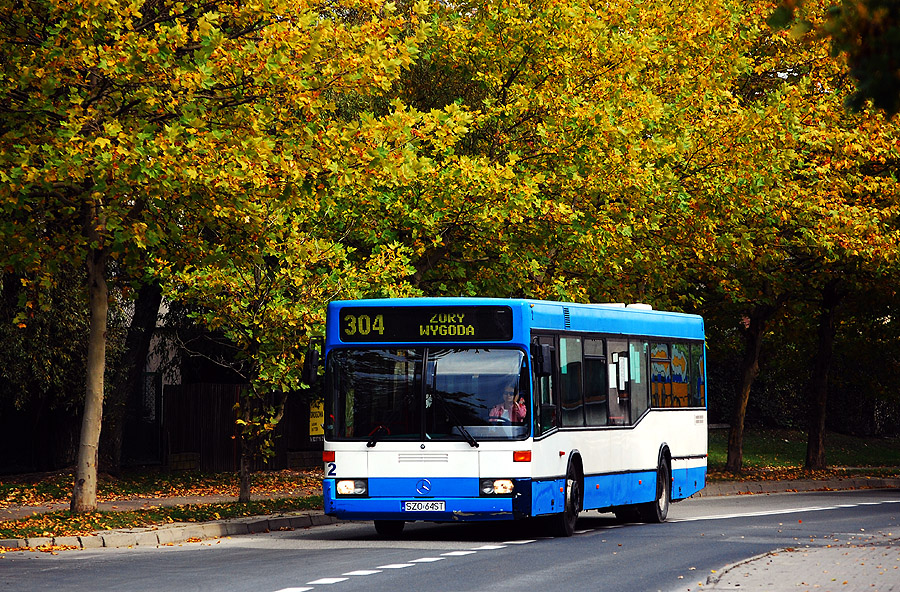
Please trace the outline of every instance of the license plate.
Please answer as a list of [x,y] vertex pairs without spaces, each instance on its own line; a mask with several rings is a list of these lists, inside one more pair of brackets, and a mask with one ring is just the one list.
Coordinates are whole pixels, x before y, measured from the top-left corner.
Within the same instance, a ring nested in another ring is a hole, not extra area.
[[403,501],[403,511],[410,512],[441,512],[445,511],[445,501]]

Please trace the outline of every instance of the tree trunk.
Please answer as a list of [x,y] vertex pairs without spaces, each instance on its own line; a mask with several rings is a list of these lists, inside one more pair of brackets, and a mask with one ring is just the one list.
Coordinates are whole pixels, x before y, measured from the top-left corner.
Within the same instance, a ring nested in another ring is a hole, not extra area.
[[814,360],[812,374],[810,381],[811,408],[805,468],[809,470],[821,470],[826,468],[825,449],[825,428],[828,388],[828,379],[836,330],[836,311],[842,296],[838,293],[838,280],[833,280],[824,287],[822,305],[819,317],[817,349]]
[[104,418],[100,446],[100,463],[102,470],[117,474],[121,467],[123,436],[126,424],[134,418],[141,404],[142,378],[157,321],[162,298],[162,290],[158,281],[140,286],[134,306],[134,314],[126,337],[125,348],[120,370],[106,397]]
[[100,436],[104,390],[104,381],[108,302],[108,289],[105,278],[106,253],[92,249],[87,258],[87,277],[90,305],[90,325],[86,369],[86,394],[71,506],[71,510],[78,513],[97,511],[97,497],[98,449]]
[[251,445],[243,433],[241,436],[241,451],[239,471],[239,502],[246,503],[250,501],[251,493],[252,479],[251,462],[252,458]]
[[251,437],[247,432],[247,426],[250,425],[250,419],[252,415],[253,395],[252,393],[241,392],[241,405],[240,410],[241,418],[246,422],[244,426],[239,426],[240,449],[239,472],[239,502],[246,503],[250,501],[252,480],[252,461],[254,454],[255,445]]
[[772,306],[758,306],[750,314],[743,332],[745,339],[745,352],[741,363],[740,372],[741,377],[738,400],[735,409],[730,429],[725,470],[734,473],[739,473],[742,468],[744,425],[751,387],[759,372],[759,358],[767,323],[777,309]]

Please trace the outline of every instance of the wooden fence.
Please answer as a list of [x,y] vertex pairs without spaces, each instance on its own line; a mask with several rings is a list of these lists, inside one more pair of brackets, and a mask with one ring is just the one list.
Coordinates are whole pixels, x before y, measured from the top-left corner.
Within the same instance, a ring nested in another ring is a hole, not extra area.
[[[243,385],[201,383],[184,385],[167,386],[163,394],[163,443],[167,465],[174,469],[192,469],[207,472],[229,472],[239,470],[240,451],[234,407],[238,400]],[[275,431],[275,456],[266,464],[258,461],[253,470],[271,470],[315,466],[321,462],[322,442],[309,438],[309,407],[293,397],[289,397],[285,414]]]

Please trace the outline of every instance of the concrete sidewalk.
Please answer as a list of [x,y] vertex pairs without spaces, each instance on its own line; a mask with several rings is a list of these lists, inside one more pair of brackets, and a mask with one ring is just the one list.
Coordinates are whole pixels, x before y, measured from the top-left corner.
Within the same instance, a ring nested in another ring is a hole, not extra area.
[[[336,523],[336,519],[325,515],[321,510],[197,523],[177,523],[141,528],[105,531],[86,536],[41,537],[22,539],[0,539],[0,548],[23,549],[27,548],[54,547],[81,549],[108,547],[159,546],[237,535],[311,527]],[[844,490],[854,489],[900,488],[900,479],[864,478],[847,478],[830,480],[719,482],[710,483],[696,497],[761,494],[784,492]],[[235,497],[221,496],[180,497],[124,500],[98,503],[100,511],[128,511],[163,506],[167,507],[196,504],[209,504],[238,501]],[[14,520],[37,514],[68,509],[68,504],[61,503],[26,507],[12,507],[0,509],[0,521]],[[896,577],[900,582],[900,572]]]
[[684,588],[682,592],[692,592],[705,590],[720,591],[730,591],[805,592],[814,590],[818,592],[879,592],[900,591],[900,533],[880,533],[853,542],[834,546],[810,548],[791,548],[764,554],[724,568],[709,576],[706,581]]

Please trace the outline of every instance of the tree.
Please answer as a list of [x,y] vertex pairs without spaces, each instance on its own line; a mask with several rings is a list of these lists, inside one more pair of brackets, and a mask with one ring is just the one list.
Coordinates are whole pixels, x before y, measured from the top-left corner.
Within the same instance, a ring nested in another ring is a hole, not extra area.
[[794,34],[799,36],[809,32],[818,37],[830,39],[833,52],[846,56],[850,73],[856,81],[856,88],[847,99],[847,104],[854,110],[862,110],[868,100],[890,118],[900,112],[900,6],[892,0],[845,0],[831,5],[828,9],[827,19],[823,22],[817,11],[821,10],[820,3],[801,0],[784,0],[769,18],[770,25],[776,28],[792,27]]
[[[761,21],[772,7],[767,3],[719,3],[699,8],[694,4],[606,4],[599,8],[575,3],[508,3],[479,5],[478,11],[453,5],[440,14],[440,34],[400,84],[399,93],[420,109],[455,104],[473,114],[470,133],[441,162],[433,178],[420,175],[415,184],[359,198],[359,218],[348,217],[341,226],[363,253],[385,235],[410,247],[416,283],[426,293],[521,295],[582,300],[641,300],[704,312],[709,319],[740,331],[746,338],[729,450],[729,469],[741,470],[744,419],[764,343],[781,314],[796,314],[810,294],[805,277],[860,248],[872,210],[836,198],[840,175],[812,179],[806,172],[822,167],[810,147],[821,136],[819,110],[832,114],[841,67],[821,42],[794,43],[787,34],[773,34]],[[824,261],[812,256],[820,250],[832,254]]]
[[642,248],[638,239],[644,233],[658,236],[668,207],[685,203],[670,158],[675,151],[697,142],[701,135],[686,126],[713,119],[729,107],[721,81],[741,66],[734,58],[741,39],[721,32],[737,28],[738,3],[701,7],[688,3],[608,3],[600,7],[578,2],[480,2],[476,10],[465,4],[443,7],[436,18],[440,34],[430,38],[421,58],[398,83],[397,95],[419,110],[452,107],[468,111],[473,118],[465,138],[439,159],[441,167],[431,176],[420,175],[414,184],[380,193],[376,200],[361,196],[360,215],[343,223],[351,241],[363,252],[385,235],[411,248],[416,285],[428,293],[524,295],[583,300],[626,296],[655,275],[647,271],[665,263]]
[[[348,131],[315,125],[318,116],[334,108],[326,93],[335,80],[364,89],[388,84],[395,71],[410,61],[420,30],[404,31],[402,25],[418,15],[393,15],[390,7],[362,0],[347,6],[359,14],[360,25],[348,26],[323,16],[315,3],[282,1],[248,3],[225,0],[195,7],[172,1],[124,1],[71,6],[47,0],[25,3],[2,1],[0,40],[0,118],[0,202],[4,264],[43,286],[52,285],[55,272],[68,266],[85,266],[90,325],[87,351],[85,408],[72,502],[74,511],[90,511],[96,507],[97,448],[101,426],[109,294],[106,272],[108,261],[116,260],[138,278],[152,258],[190,252],[196,238],[183,232],[189,219],[194,229],[227,214],[237,226],[261,221],[244,213],[244,204],[272,182],[316,185],[318,176],[335,172],[326,148],[311,156],[303,147],[312,142],[336,149],[349,144]],[[293,127],[286,138],[280,118],[289,113],[292,126],[300,118],[309,126]]]
[[310,234],[304,211],[284,210],[275,198],[260,203],[267,213],[265,231],[258,234],[256,244],[246,245],[242,252],[211,245],[212,252],[197,263],[178,270],[164,271],[168,296],[189,303],[199,310],[189,315],[208,330],[224,339],[226,355],[213,361],[237,373],[247,385],[236,407],[241,449],[239,501],[250,501],[252,461],[257,458],[267,459],[274,454],[272,436],[290,398],[297,404],[309,404],[308,385],[301,383],[301,371],[311,336],[324,334],[324,303],[335,298],[356,298],[366,296],[401,296],[410,294],[402,279],[410,273],[405,257],[395,248],[385,247],[362,265],[350,265],[343,245],[316,238]]

